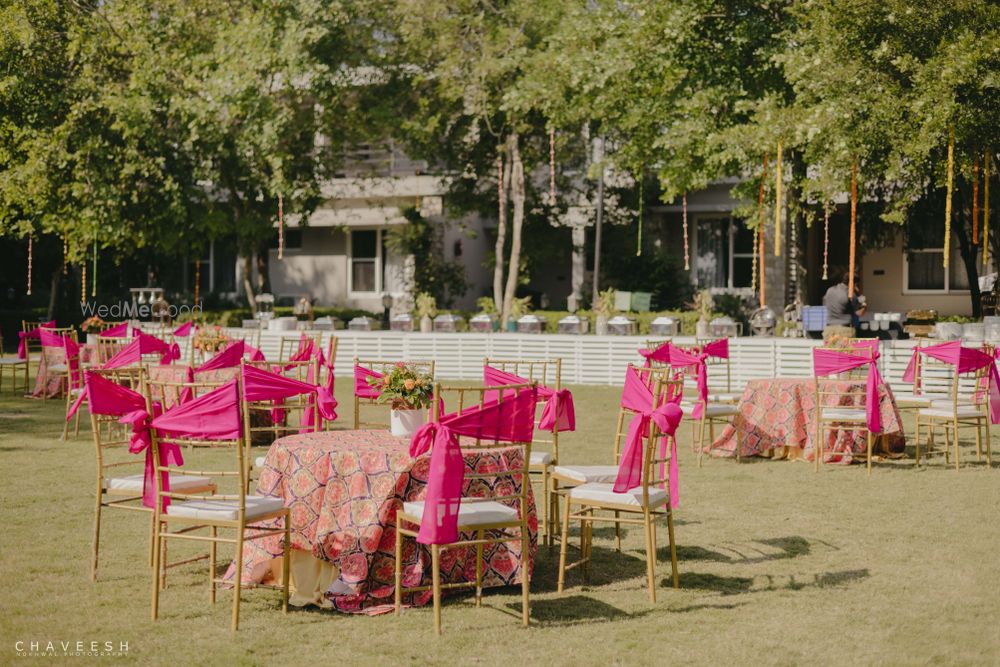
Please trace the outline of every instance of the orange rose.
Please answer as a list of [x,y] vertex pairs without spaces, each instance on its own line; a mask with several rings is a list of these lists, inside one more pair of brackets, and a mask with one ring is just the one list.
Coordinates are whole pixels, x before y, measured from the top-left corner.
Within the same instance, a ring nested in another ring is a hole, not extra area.
[[404,382],[404,386],[407,391],[411,391],[414,389],[416,382],[412,379],[406,379]]

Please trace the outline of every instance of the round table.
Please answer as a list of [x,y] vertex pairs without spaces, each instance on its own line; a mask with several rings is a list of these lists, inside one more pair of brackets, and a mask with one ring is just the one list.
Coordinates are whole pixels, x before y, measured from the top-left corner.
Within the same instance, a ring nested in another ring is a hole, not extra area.
[[[293,605],[313,604],[348,612],[382,613],[393,609],[394,579],[395,516],[403,502],[424,498],[429,467],[429,454],[413,460],[408,453],[408,440],[395,437],[385,430],[338,430],[285,436],[270,445],[255,493],[282,498],[291,511]],[[519,561],[520,541],[486,546],[484,554],[484,586],[506,586],[520,583],[522,574]],[[280,571],[281,536],[247,542],[243,554],[243,581],[265,582]],[[509,470],[521,465],[519,448],[499,448],[465,453],[466,467],[483,472]],[[443,582],[475,581],[475,549],[444,549],[441,560]],[[430,582],[430,551],[410,539],[404,541],[404,582],[408,587]],[[463,496],[491,496],[497,479],[467,480]],[[530,551],[527,560],[530,569],[537,547],[537,516],[529,487],[529,511]],[[430,601],[430,590],[408,596],[407,604],[420,605]]]
[[[739,442],[741,456],[769,456],[773,458],[805,458],[812,461],[814,447],[816,406],[815,381],[811,378],[773,378],[749,381],[739,402],[737,413],[710,448],[710,453],[716,456],[735,456],[735,446]],[[905,442],[902,421],[890,388],[884,382],[879,388],[879,405],[883,430],[877,446],[882,454],[892,456],[904,451]],[[826,462],[848,464],[857,458],[853,454],[866,452],[866,440],[863,430],[842,429],[834,432],[824,447]],[[866,385],[864,380],[845,379],[838,382],[839,400],[837,406],[865,406]]]

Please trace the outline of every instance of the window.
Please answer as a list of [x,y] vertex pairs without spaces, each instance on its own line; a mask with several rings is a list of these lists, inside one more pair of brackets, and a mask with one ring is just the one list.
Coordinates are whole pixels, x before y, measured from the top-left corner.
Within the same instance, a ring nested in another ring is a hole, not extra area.
[[375,293],[381,291],[381,242],[379,230],[359,230],[350,232],[350,284],[349,291],[356,293]]
[[[284,238],[283,243],[284,250],[298,250],[302,248],[302,229],[298,228],[291,228],[286,226],[283,233]],[[279,237],[276,229],[274,236],[270,239],[269,248],[277,250],[279,246]]]
[[747,288],[751,286],[754,251],[753,242],[753,233],[742,222],[729,217],[705,216],[696,219],[695,229],[693,278],[699,288],[721,288],[726,289]]
[[[956,240],[952,240],[951,255],[947,272],[943,266],[944,247],[912,249],[904,253],[904,283],[906,292],[920,293],[931,292],[964,292],[969,290],[968,275]],[[981,254],[977,249],[977,263],[981,263]]]

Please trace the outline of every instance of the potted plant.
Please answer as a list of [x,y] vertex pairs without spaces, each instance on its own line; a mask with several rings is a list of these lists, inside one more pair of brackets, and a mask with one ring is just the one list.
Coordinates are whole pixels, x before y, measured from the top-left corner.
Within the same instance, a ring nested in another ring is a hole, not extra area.
[[695,295],[692,303],[690,304],[693,309],[699,312],[699,318],[696,324],[696,337],[701,338],[706,338],[710,336],[710,322],[714,301],[710,291],[706,289],[698,291]]
[[511,303],[510,314],[506,327],[508,332],[517,332],[517,323],[520,318],[531,312],[532,308],[530,295],[520,298],[514,298]]
[[99,333],[106,328],[106,323],[99,317],[95,315],[88,318],[81,324],[81,328],[86,335],[87,344],[93,346],[97,346]]
[[431,333],[433,330],[433,317],[437,314],[435,297],[430,294],[425,292],[421,292],[416,296],[415,303],[415,308],[417,316],[420,322],[420,331],[423,333]]
[[414,367],[398,361],[380,378],[370,376],[367,380],[369,385],[377,388],[381,391],[378,402],[390,404],[390,424],[392,435],[398,437],[412,437],[416,430],[425,423],[433,395],[433,382],[431,376],[418,372]]
[[599,292],[593,308],[595,316],[595,333],[598,335],[607,335],[608,329],[608,320],[615,314],[615,290],[612,288]]

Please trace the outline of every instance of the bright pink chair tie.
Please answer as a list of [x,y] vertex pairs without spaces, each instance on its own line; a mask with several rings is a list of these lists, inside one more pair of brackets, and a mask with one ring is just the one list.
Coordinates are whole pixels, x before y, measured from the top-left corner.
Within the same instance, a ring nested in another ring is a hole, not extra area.
[[138,332],[135,338],[107,361],[101,368],[112,369],[135,365],[140,363],[144,354],[161,354],[160,365],[168,365],[180,358],[180,350],[177,344],[169,344],[154,336],[140,332]]
[[354,370],[355,386],[354,390],[355,396],[362,398],[378,398],[381,394],[381,389],[368,384],[368,378],[380,379],[384,377],[381,373],[355,364]]
[[261,351],[241,340],[232,343],[225,349],[194,370],[196,373],[211,370],[215,370],[234,367],[239,365],[245,354],[249,356],[251,361],[265,361],[265,357]]
[[[458,438],[462,436],[507,442],[530,442],[533,436],[535,407],[538,393],[532,388],[523,390],[515,396],[444,416],[440,421],[424,424],[411,438],[410,455],[415,458],[431,450],[430,466],[423,515],[417,541],[423,544],[447,544],[458,540],[458,513],[460,508],[465,465]],[[521,484],[531,483],[525,478]]]
[[[568,389],[563,388],[558,391],[543,385],[537,385],[538,398],[546,400],[537,426],[541,430],[552,432],[575,431],[575,412],[572,394]],[[504,385],[529,384],[530,380],[488,365],[484,365],[484,385]],[[495,399],[495,393],[488,392],[483,396],[486,401]],[[507,392],[512,394],[513,390]]]
[[670,367],[683,368],[694,368],[699,398],[692,413],[692,419],[701,419],[709,397],[707,362],[708,357],[728,359],[729,355],[728,339],[719,339],[703,346],[699,353],[692,353],[667,343]]
[[991,423],[1000,423],[1000,375],[997,368],[995,357],[983,351],[962,346],[960,341],[950,341],[941,344],[914,349],[910,360],[902,378],[904,382],[913,383],[915,379],[915,370],[918,354],[922,354],[954,366],[959,374],[971,372],[989,366],[989,403]]
[[681,395],[671,396],[660,406],[654,408],[654,399],[652,391],[641,379],[635,369],[631,367],[627,370],[620,405],[636,413],[631,421],[617,476],[613,488],[616,493],[623,493],[641,484],[644,451],[643,442],[652,420],[664,434],[660,441],[661,459],[666,453],[666,439],[670,438],[671,450],[668,481],[671,508],[677,507],[679,500],[679,474],[676,442],[674,434],[683,414],[678,404]]
[[54,328],[56,324],[55,320],[51,320],[27,332],[18,332],[19,340],[17,355],[19,359],[27,359],[27,339],[37,339],[41,330],[49,328]]
[[645,349],[638,349],[639,354],[644,357],[644,366],[648,368],[653,361],[670,364],[670,354],[671,342],[667,341],[653,350]]
[[338,418],[335,410],[337,403],[335,399],[325,387],[304,382],[252,366],[243,366],[244,396],[247,401],[278,400],[298,395],[309,394],[317,397],[318,408],[322,417],[330,422]]
[[193,321],[189,321],[177,327],[173,332],[174,337],[186,337],[190,335],[195,330],[195,326]]
[[868,430],[873,433],[881,433],[882,429],[879,399],[879,389],[882,384],[882,380],[877,365],[877,361],[880,357],[879,353],[872,347],[870,355],[864,351],[860,354],[851,353],[825,349],[815,348],[813,352],[814,374],[817,378],[848,371],[867,365],[868,369],[866,388],[866,421]]
[[99,335],[103,337],[129,337],[130,326],[128,321],[122,323],[108,328],[100,332]]

